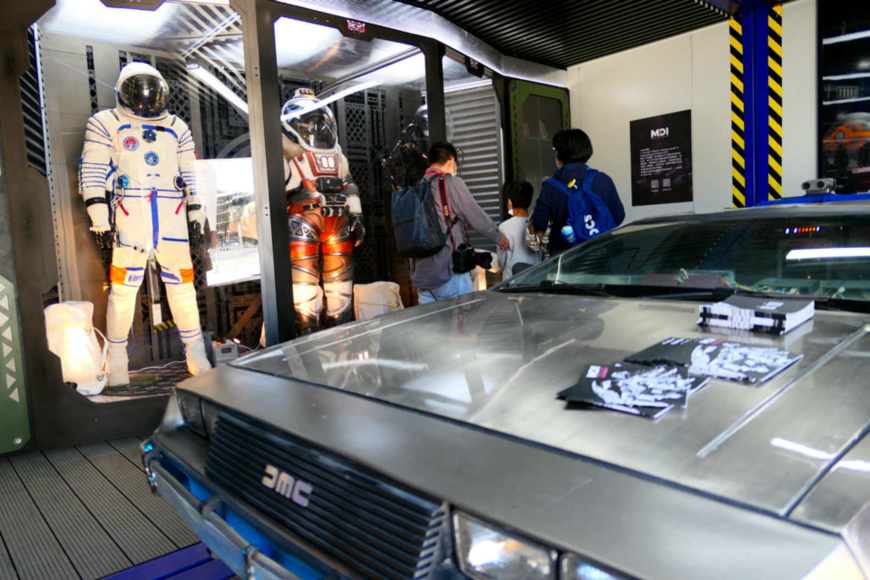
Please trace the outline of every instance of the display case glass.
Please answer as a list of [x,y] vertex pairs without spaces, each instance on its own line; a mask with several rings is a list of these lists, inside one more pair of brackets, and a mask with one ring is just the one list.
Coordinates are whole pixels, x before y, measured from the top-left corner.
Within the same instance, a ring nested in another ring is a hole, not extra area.
[[[130,396],[167,394],[177,381],[188,375],[184,345],[202,339],[203,350],[210,350],[214,337],[239,338],[241,350],[256,347],[262,315],[243,317],[258,296],[257,273],[257,255],[255,215],[237,211],[254,196],[251,164],[241,17],[225,2],[165,2],[155,11],[108,7],[98,0],[59,0],[36,24],[48,157],[59,271],[58,298],[62,301],[84,301],[94,304],[94,327],[109,336],[109,343],[126,343],[130,374],[128,386],[104,390],[94,401],[117,401]],[[124,286],[131,293],[119,311],[109,298],[112,286]],[[120,330],[129,314],[133,316],[129,334]],[[180,290],[193,282],[193,291]]]
[[294,300],[298,332],[304,333],[352,320],[353,287],[380,281],[395,281],[402,277],[402,265],[397,263],[389,218],[390,195],[398,182],[391,165],[392,155],[426,99],[426,57],[420,48],[395,40],[372,37],[365,24],[342,20],[339,27],[321,25],[282,16],[275,22],[274,29],[282,108],[280,122],[282,126],[290,242]]

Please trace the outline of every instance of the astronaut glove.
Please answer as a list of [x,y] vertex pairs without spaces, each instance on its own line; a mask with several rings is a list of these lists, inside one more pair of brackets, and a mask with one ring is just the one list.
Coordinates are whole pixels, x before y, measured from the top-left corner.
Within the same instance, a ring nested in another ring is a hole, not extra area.
[[111,225],[109,221],[109,211],[108,204],[99,202],[90,204],[87,207],[87,211],[91,220],[92,226],[90,230],[96,233],[107,232],[111,231]]
[[349,216],[350,222],[350,226],[349,228],[354,238],[354,246],[360,246],[362,243],[366,233],[364,228],[362,214],[354,214]]
[[92,223],[90,230],[94,233],[96,242],[101,249],[108,249],[112,248],[114,235],[109,219],[108,205],[105,203],[96,202],[87,204],[87,210]]
[[191,196],[188,201],[187,212],[189,224],[189,239],[192,244],[196,245],[200,245],[204,243],[204,237],[206,216],[201,202],[198,196]]

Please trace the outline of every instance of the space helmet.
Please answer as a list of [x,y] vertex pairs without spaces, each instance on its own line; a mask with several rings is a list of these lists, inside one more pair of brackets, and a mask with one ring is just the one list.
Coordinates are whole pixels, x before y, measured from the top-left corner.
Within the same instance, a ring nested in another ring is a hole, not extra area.
[[[427,105],[423,104],[416,110],[414,118],[412,122],[414,130],[414,136],[417,140],[422,141],[428,144],[429,140],[429,118]],[[449,111],[445,109],[445,115],[446,133],[447,141],[452,141],[453,137],[453,118]]]
[[310,150],[331,150],[335,148],[338,138],[336,121],[331,110],[326,106],[320,106],[320,102],[315,96],[311,89],[301,88],[296,90],[295,95],[284,104],[281,115],[281,122],[285,135],[290,139],[304,148]]
[[125,112],[142,118],[152,118],[160,116],[166,109],[169,103],[169,87],[162,75],[154,68],[146,63],[138,62],[133,62],[124,66],[120,73],[115,89],[118,106]]

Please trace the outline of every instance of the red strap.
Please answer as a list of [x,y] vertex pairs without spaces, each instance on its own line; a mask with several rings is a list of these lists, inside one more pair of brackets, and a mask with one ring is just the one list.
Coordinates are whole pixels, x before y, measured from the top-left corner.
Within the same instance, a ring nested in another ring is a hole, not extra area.
[[[445,184],[445,176],[442,172],[434,171],[430,171],[426,173],[441,173],[439,180],[439,191],[441,198],[441,205],[450,238],[455,252],[456,248],[455,240],[452,235],[453,219],[451,215],[449,200],[449,196],[446,195]],[[461,222],[464,229],[466,242],[469,238],[465,222],[461,220],[456,220]]]

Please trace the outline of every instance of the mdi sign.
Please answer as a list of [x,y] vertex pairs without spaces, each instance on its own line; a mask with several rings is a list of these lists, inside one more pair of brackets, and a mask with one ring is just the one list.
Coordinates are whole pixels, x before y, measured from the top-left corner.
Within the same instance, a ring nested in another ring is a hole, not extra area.
[[691,111],[688,110],[632,121],[630,127],[632,190],[632,206],[685,202],[692,201],[691,120]]

